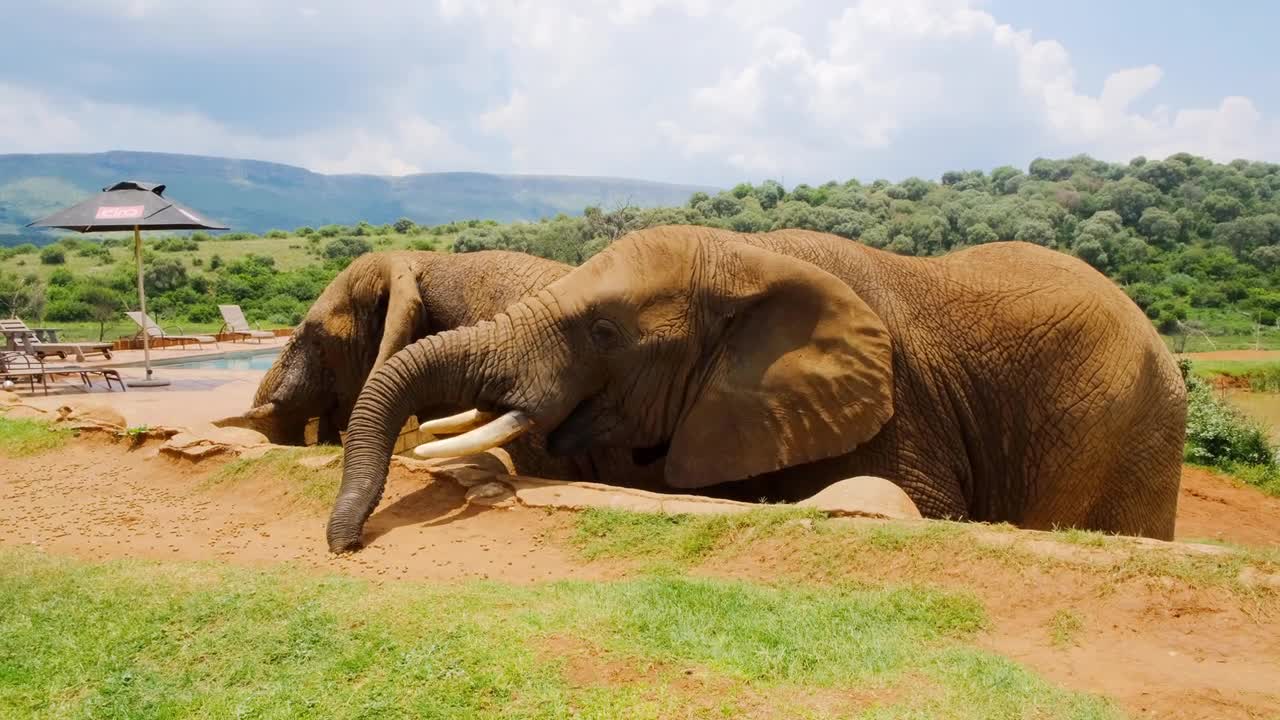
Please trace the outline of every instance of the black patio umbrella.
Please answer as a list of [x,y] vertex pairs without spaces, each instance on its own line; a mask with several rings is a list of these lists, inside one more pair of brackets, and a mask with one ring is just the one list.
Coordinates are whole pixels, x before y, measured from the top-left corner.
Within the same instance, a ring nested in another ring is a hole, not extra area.
[[28,223],[27,227],[71,229],[80,232],[133,231],[137,279],[141,315],[146,379],[129,382],[131,386],[150,387],[167,385],[169,381],[152,377],[150,362],[140,230],[209,229],[224,230],[229,228],[208,221],[195,212],[163,196],[165,185],[124,180],[106,188],[96,195],[82,202],[41,219]]

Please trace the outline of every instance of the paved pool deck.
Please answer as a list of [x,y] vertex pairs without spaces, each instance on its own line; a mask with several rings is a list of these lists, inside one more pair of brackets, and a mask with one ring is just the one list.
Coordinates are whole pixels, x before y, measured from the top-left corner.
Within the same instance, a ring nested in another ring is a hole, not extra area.
[[[170,363],[233,357],[279,350],[287,340],[286,336],[255,342],[221,342],[214,346],[151,349],[152,377],[168,380],[170,385],[155,388],[128,387],[123,392],[114,381],[110,390],[100,376],[89,376],[93,386],[87,388],[77,375],[59,376],[49,382],[47,396],[38,383],[33,392],[25,382],[10,390],[22,397],[25,403],[49,410],[74,401],[107,404],[122,414],[131,425],[160,425],[185,428],[195,431],[212,429],[211,420],[240,413],[248,409],[265,370],[199,369],[172,367]],[[116,369],[127,386],[130,381],[146,378],[142,350],[113,351],[112,360],[93,355],[83,363],[53,358],[46,361],[46,368],[74,365],[87,368],[108,367]]]

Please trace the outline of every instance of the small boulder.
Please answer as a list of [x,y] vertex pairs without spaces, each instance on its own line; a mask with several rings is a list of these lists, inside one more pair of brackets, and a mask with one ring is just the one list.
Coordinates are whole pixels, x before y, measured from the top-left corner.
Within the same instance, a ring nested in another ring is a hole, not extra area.
[[246,447],[270,443],[268,439],[264,434],[252,429],[237,427],[221,427],[202,433],[203,437],[211,442],[236,447]]
[[487,482],[470,487],[465,496],[467,502],[482,505],[494,507],[506,507],[515,504],[516,500],[515,494],[511,488],[502,482]]
[[922,517],[917,507],[901,488],[887,479],[874,476],[859,476],[840,481],[829,486],[808,499],[796,503],[797,507],[813,508],[835,516],[857,516],[896,519],[918,519]]
[[114,428],[127,428],[127,421],[121,413],[108,405],[100,403],[76,403],[63,405],[57,408],[57,422],[77,426],[88,426]]

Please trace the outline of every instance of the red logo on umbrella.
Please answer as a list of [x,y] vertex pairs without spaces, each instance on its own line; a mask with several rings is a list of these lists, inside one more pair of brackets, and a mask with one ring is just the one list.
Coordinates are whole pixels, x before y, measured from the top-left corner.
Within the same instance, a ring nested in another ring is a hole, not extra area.
[[141,205],[133,206],[103,206],[98,208],[95,215],[95,219],[133,219],[143,217],[145,207]]

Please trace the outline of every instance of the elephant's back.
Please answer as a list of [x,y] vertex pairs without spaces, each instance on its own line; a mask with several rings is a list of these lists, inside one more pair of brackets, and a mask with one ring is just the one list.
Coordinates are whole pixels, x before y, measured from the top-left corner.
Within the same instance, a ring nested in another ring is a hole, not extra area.
[[[1031,496],[1023,521],[1035,524],[1038,518],[1072,517],[1101,526],[1130,527],[1137,521],[1127,515],[1140,506],[1168,506],[1176,492],[1180,471],[1186,407],[1185,387],[1173,356],[1145,314],[1111,279],[1077,258],[1029,243],[994,243],[956,253],[942,264],[947,274],[985,296],[990,318],[985,321],[998,339],[988,343],[982,356],[991,394],[1027,398],[1026,403],[997,402],[992,405],[1011,433],[1024,441],[1027,474],[1052,472],[1056,491]],[[1096,513],[1127,514],[1103,518]],[[1164,517],[1157,535],[1166,533]]]
[[431,259],[420,258],[417,273],[428,313],[437,329],[467,326],[492,317],[513,304],[535,293],[573,269],[568,264],[513,251],[487,250],[468,253],[439,254]]

